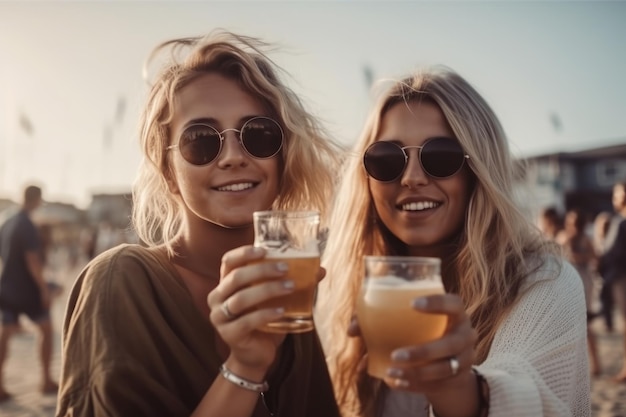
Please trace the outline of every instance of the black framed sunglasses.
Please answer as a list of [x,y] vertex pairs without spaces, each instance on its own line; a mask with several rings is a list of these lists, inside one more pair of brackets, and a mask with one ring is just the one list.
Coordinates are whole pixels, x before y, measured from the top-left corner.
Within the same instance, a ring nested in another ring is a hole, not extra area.
[[426,141],[422,146],[401,146],[394,142],[388,141],[379,141],[370,145],[365,152],[363,158],[364,167],[369,176],[380,182],[392,182],[399,178],[403,173],[408,163],[408,156],[406,149],[415,148],[419,149],[418,158],[421,166],[425,173],[434,178],[445,178],[455,175],[462,167],[469,156],[464,151],[456,139],[447,137],[436,137]]
[[283,146],[284,136],[282,127],[274,120],[268,117],[258,116],[246,121],[240,129],[229,128],[220,132],[213,126],[200,123],[191,125],[184,130],[179,139],[178,144],[169,146],[167,150],[178,148],[183,158],[191,164],[198,166],[206,165],[214,161],[219,155],[222,149],[225,138],[224,134],[229,131],[235,132],[238,136],[238,141],[246,152],[252,157],[259,159],[268,159],[279,153]]

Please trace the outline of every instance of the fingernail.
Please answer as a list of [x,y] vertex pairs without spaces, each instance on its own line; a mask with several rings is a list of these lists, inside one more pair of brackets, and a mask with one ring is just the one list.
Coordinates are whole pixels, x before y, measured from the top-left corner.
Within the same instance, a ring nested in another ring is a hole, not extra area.
[[277,308],[274,310],[276,314],[283,315],[285,311],[285,309],[281,307],[279,308]]
[[405,361],[409,359],[409,355],[408,352],[404,351],[398,351],[393,353],[392,354],[392,359],[398,361]]
[[399,369],[395,368],[391,368],[387,370],[387,375],[394,378],[399,378],[403,376],[403,371]]
[[264,249],[260,247],[256,247],[256,246],[252,248],[252,254],[255,255],[260,255],[264,253]]
[[423,297],[420,297],[413,300],[412,305],[415,308],[421,309],[422,308],[426,308],[428,305],[428,301],[427,299]]
[[295,282],[291,280],[287,280],[283,281],[283,287],[286,289],[293,289],[295,286]]

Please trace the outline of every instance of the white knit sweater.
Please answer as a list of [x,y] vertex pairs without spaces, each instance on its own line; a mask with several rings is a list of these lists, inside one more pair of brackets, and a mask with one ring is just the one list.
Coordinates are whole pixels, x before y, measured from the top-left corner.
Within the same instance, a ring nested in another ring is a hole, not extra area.
[[[555,262],[549,262],[529,278],[523,287],[524,294],[496,334],[487,359],[475,368],[486,377],[490,390],[490,417],[547,417],[566,416],[585,417],[590,416],[590,381],[586,339],[586,311],[582,281],[575,269],[566,261],[560,266]],[[421,395],[392,390],[385,398],[383,417],[428,416],[426,399]]]

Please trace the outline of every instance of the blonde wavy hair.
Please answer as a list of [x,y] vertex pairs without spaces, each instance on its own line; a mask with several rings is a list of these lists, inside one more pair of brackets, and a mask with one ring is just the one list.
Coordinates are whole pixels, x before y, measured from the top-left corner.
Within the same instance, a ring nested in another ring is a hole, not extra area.
[[317,309],[320,315],[320,327],[329,330],[326,335],[322,334],[335,389],[338,402],[346,416],[373,416],[379,406],[381,383],[369,377],[358,365],[366,349],[360,337],[349,338],[346,333],[352,315],[364,272],[362,259],[364,255],[404,255],[408,253],[406,246],[383,229],[374,208],[368,184],[368,177],[362,165],[362,156],[367,147],[377,139],[382,118],[393,105],[418,100],[434,102],[442,111],[456,137],[467,154],[473,182],[473,190],[466,210],[464,227],[458,239],[456,251],[445,271],[448,278],[445,283],[447,291],[460,294],[479,337],[476,348],[476,363],[482,362],[486,357],[498,326],[519,298],[521,284],[533,268],[528,261],[529,256],[555,250],[541,236],[538,230],[517,207],[513,196],[515,164],[510,155],[505,133],[494,112],[474,88],[454,71],[444,67],[435,67],[422,70],[394,84],[379,100],[372,110],[361,135],[345,165],[329,225],[330,231],[324,262],[327,271]]
[[163,66],[152,83],[147,102],[140,121],[140,141],[143,157],[133,189],[133,224],[140,239],[149,246],[163,245],[173,254],[173,244],[181,232],[180,202],[176,195],[170,193],[167,182],[172,175],[166,148],[170,142],[170,129],[176,96],[181,89],[206,73],[216,73],[233,80],[244,90],[262,103],[283,128],[286,137],[281,153],[281,181],[279,193],[274,205],[275,209],[301,210],[314,209],[324,214],[331,198],[338,159],[341,154],[339,145],[330,140],[323,129],[313,116],[307,112],[299,98],[278,76],[285,72],[268,58],[264,51],[271,46],[258,39],[217,30],[204,37],[174,39],[158,45],[149,57],[148,64],[165,52],[170,52],[163,62]]

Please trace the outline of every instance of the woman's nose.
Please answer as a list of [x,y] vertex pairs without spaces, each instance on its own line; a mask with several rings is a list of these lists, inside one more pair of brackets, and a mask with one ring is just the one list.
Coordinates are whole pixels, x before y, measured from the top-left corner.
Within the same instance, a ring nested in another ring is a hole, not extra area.
[[427,184],[429,182],[429,178],[422,166],[419,160],[419,149],[409,149],[406,150],[408,157],[406,164],[406,166],[401,178],[401,185],[411,188],[415,188],[418,186]]
[[233,129],[223,132],[223,137],[222,148],[218,160],[218,166],[222,167],[239,166],[246,166],[248,155],[239,140],[239,132]]

